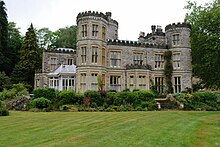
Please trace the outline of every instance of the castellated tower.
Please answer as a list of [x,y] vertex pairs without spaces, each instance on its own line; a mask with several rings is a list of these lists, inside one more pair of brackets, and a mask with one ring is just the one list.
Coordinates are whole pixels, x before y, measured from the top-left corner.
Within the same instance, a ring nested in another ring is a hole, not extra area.
[[112,19],[111,18],[111,12],[106,12],[106,14],[101,13],[97,12],[86,11],[86,12],[79,13],[77,17],[77,76],[76,80],[78,85],[76,90],[82,92],[88,89],[95,90],[97,90],[98,87],[97,82],[98,76],[102,77],[103,85],[105,82],[106,72],[106,60],[107,40],[110,39],[118,39],[118,22]]
[[[173,65],[173,84],[178,84],[181,80],[181,87],[185,89],[188,88],[192,88],[191,82],[192,83],[191,79],[192,75],[192,68],[191,48],[190,39],[191,27],[189,24],[183,23],[176,23],[178,24],[172,23],[174,24],[170,24],[165,27],[165,40],[168,48],[172,51]],[[173,89],[175,90],[173,91],[179,91],[177,90]]]

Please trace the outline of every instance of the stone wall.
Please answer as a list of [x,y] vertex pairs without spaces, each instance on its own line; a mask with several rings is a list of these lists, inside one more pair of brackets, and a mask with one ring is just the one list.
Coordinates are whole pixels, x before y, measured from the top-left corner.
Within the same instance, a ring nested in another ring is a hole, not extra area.
[[59,51],[53,51],[45,50],[43,53],[42,71],[43,72],[50,72],[51,70],[50,71],[51,58],[56,58],[56,68],[60,66],[58,65],[64,64],[68,64],[68,59],[73,59],[73,64],[76,64],[76,54],[75,52]]

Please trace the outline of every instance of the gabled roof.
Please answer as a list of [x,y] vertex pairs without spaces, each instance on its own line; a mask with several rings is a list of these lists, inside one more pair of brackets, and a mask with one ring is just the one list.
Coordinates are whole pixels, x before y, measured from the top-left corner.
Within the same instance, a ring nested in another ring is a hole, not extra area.
[[48,74],[50,76],[62,75],[65,74],[66,75],[67,74],[71,74],[72,75],[76,73],[76,67],[73,63],[73,65],[65,65],[61,64],[58,68]]

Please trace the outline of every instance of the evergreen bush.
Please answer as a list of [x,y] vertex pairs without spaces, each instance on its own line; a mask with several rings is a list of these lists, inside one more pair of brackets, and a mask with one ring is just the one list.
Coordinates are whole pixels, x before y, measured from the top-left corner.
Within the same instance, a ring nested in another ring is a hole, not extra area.
[[57,94],[54,88],[36,88],[38,89],[34,89],[33,93],[34,95],[34,99],[42,97],[46,98],[51,101],[56,101],[57,99]]
[[91,98],[90,99],[90,103],[96,103],[98,107],[99,106],[102,106],[104,102],[104,98],[102,98],[100,93],[96,91],[90,90],[88,90],[84,92],[84,96],[87,97]]
[[114,95],[115,97],[116,92],[112,92],[108,91],[106,95],[105,102],[107,107],[111,105],[113,105],[114,99]]
[[49,107],[49,106],[51,103],[51,101],[46,98],[42,97],[34,99],[30,102],[31,107],[33,108],[37,108],[41,109]]
[[0,109],[0,116],[8,116],[9,115],[9,111],[7,109],[1,108]]
[[78,98],[75,92],[76,91],[70,90],[64,90],[59,93],[59,98],[60,102],[62,105],[67,104],[74,104],[78,102]]

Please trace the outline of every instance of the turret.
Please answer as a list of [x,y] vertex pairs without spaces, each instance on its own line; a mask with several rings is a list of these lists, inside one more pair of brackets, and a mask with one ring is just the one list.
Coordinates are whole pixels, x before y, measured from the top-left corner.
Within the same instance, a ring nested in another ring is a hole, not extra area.
[[172,23],[174,24],[170,24],[165,27],[166,41],[167,46],[168,44],[168,48],[191,48],[190,40],[190,36],[191,28],[190,24],[184,23],[176,23],[178,24]]
[[[168,47],[170,51],[172,51],[173,72],[173,76],[174,92],[178,92],[192,87],[191,83],[192,73],[192,63],[191,50],[190,37],[191,27],[189,24],[183,23],[176,23],[178,24],[173,23],[173,24],[168,25],[165,27],[166,41]],[[179,88],[176,86],[174,86],[178,84],[180,84]],[[182,82],[178,82],[178,80],[180,81]]]
[[118,39],[118,22],[117,21],[112,19],[111,16],[111,12],[106,12],[106,15],[108,18],[109,23],[108,26],[107,39]]

